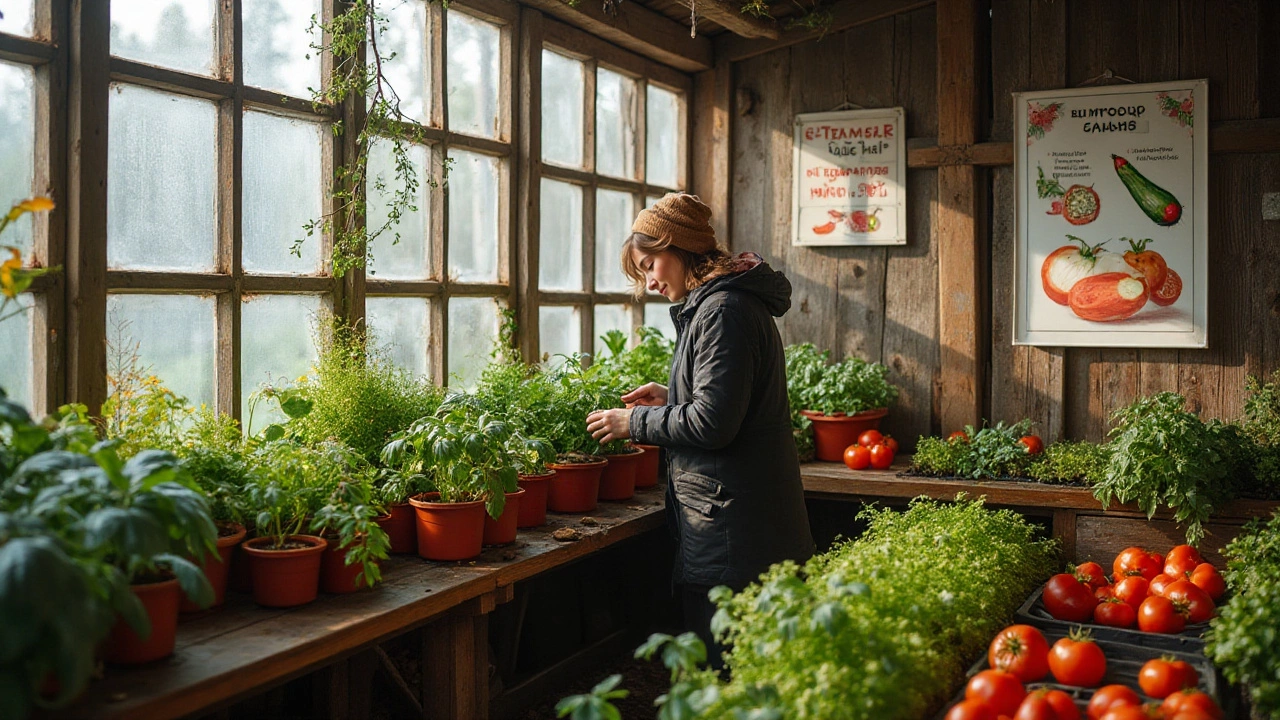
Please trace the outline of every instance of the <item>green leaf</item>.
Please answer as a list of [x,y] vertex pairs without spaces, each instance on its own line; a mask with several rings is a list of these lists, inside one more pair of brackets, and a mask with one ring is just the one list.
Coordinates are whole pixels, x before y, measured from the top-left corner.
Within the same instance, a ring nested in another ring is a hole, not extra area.
[[269,442],[274,442],[283,438],[286,433],[285,429],[282,425],[276,424],[270,424],[264,428],[262,435],[264,441]]
[[215,596],[213,588],[204,572],[198,567],[185,558],[170,554],[162,554],[155,557],[155,561],[173,572],[187,598],[202,609],[206,608],[214,602]]
[[302,397],[297,395],[286,397],[280,404],[281,409],[290,419],[296,419],[305,417],[310,414],[314,406],[314,401]]

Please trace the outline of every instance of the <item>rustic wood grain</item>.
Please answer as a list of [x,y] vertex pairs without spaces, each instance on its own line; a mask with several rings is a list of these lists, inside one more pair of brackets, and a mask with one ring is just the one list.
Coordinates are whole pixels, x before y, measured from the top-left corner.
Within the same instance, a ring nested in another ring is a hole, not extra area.
[[521,299],[517,309],[521,355],[530,363],[537,358],[539,345],[538,300],[537,293],[540,268],[540,180],[542,176],[541,119],[542,92],[541,87],[543,41],[542,34],[543,15],[535,10],[523,9],[519,35],[520,57],[520,95],[518,109],[518,137],[521,150],[514,166],[517,174],[517,272],[513,282]]
[[690,191],[698,195],[712,210],[711,224],[720,243],[727,247],[733,247],[729,233],[731,205],[732,165],[731,133],[733,93],[733,69],[730,63],[719,60],[714,68],[696,75],[692,97],[686,99],[686,105],[692,105],[693,131],[688,145],[692,150]]
[[[1163,553],[1172,547],[1186,542],[1185,531],[1169,521],[1110,517],[1090,514],[1081,514],[1076,517],[1077,533],[1075,554],[1078,561],[1095,561],[1106,567],[1125,548],[1139,546]],[[1199,547],[1204,559],[1220,568],[1225,567],[1225,560],[1220,551],[1243,529],[1243,521],[1231,522],[1213,522],[1204,524],[1205,536]]]
[[877,3],[869,3],[858,0],[844,0],[831,7],[832,21],[828,27],[812,29],[798,27],[784,32],[775,40],[763,40],[743,38],[727,33],[715,39],[715,58],[739,62],[768,53],[816,40],[820,43],[834,34],[865,24],[874,22],[932,5],[935,0],[887,0]]
[[636,3],[622,3],[614,6],[612,15],[598,2],[583,2],[574,7],[560,0],[526,0],[526,4],[628,50],[645,55],[657,61],[687,72],[698,72],[714,66],[712,42],[706,37],[691,38],[686,27]]

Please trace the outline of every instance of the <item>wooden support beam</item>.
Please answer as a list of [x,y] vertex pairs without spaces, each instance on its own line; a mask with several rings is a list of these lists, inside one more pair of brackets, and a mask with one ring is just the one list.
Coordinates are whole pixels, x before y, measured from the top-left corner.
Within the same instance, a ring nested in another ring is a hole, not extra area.
[[691,164],[691,191],[696,194],[712,209],[712,226],[720,243],[731,247],[730,229],[731,169],[731,108],[733,100],[732,64],[724,59],[718,61],[715,68],[697,75],[691,100],[693,121]]
[[530,362],[536,358],[539,346],[537,293],[540,267],[540,221],[541,133],[543,14],[535,10],[524,9],[521,16],[519,39],[521,87],[517,110],[518,114],[517,192],[516,209],[517,235],[516,247],[517,269],[512,281],[522,299],[517,308],[518,337],[522,356]]
[[874,3],[863,0],[843,0],[831,7],[832,21],[826,28],[797,28],[780,33],[776,39],[761,40],[727,34],[720,36],[715,42],[715,60],[720,61],[736,62],[811,40],[820,39],[826,35],[841,32],[860,25],[873,22],[935,4],[935,0],[884,0]]
[[422,654],[423,662],[423,708],[427,718],[478,720],[488,717],[488,682],[487,617],[482,615],[474,616],[467,612],[458,612],[449,615],[426,627],[423,632]]
[[525,4],[627,49],[686,72],[696,72],[709,69],[714,65],[712,41],[704,37],[691,38],[687,27],[645,7],[636,1],[611,4],[608,12],[599,0],[585,0],[574,7],[561,0],[520,0]]
[[767,16],[763,17],[746,14],[740,9],[740,5],[726,0],[679,0],[686,7],[691,7],[691,12],[696,12],[698,19],[712,21],[737,36],[745,38],[776,40],[780,34],[779,27],[775,19]]

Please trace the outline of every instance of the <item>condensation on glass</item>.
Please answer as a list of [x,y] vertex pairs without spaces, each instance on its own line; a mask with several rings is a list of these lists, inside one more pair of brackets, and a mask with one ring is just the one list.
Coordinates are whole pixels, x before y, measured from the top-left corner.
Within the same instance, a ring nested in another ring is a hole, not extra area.
[[108,368],[117,367],[120,360],[136,350],[140,367],[158,378],[163,385],[195,406],[206,405],[212,407],[214,402],[215,324],[215,301],[212,295],[110,294],[107,300]]
[[[17,296],[16,305],[12,301],[4,310],[4,315],[7,319],[0,321],[0,385],[10,400],[31,409],[33,401],[32,387],[34,366],[33,351],[34,328],[33,297],[29,293]],[[19,313],[11,315],[17,307],[21,309]]]
[[602,339],[610,330],[617,330],[623,333],[627,338],[629,346],[634,345],[634,338],[631,331],[630,309],[627,305],[613,304],[599,304],[594,306],[594,327],[595,337],[593,347],[597,357],[606,353],[606,347]]
[[628,236],[636,214],[633,196],[629,193],[600,188],[596,193],[596,244],[595,289],[599,292],[622,292],[629,289],[630,284],[621,267],[621,246]]
[[541,140],[543,161],[579,169],[583,164],[585,66],[581,61],[544,49],[542,53],[542,91]]
[[491,298],[476,298],[457,297],[450,299],[448,307],[449,320],[447,386],[459,389],[472,388],[489,360],[498,336],[498,302]]
[[216,75],[214,46],[217,0],[111,0],[110,50],[113,55],[153,65],[205,75]]
[[647,87],[646,114],[646,146],[645,181],[649,184],[672,188],[679,187],[680,170],[679,138],[681,133],[680,116],[680,97],[675,93],[650,84]]
[[638,180],[635,150],[637,142],[638,113],[637,108],[637,84],[635,80],[605,68],[597,68],[596,123],[596,169],[599,174]]
[[539,307],[539,328],[540,358],[546,358],[547,366],[558,367],[565,361],[565,357],[581,351],[581,334],[580,309],[575,306],[545,306]]
[[33,21],[34,9],[34,0],[10,0],[1,7],[4,17],[0,17],[0,33],[31,37],[34,31]]
[[375,297],[366,299],[366,320],[372,340],[387,359],[417,376],[430,377],[430,301],[424,298],[408,297]]
[[321,0],[242,0],[244,82],[248,85],[281,92],[296,97],[311,99],[311,88],[319,89],[321,80],[320,53],[311,46],[320,44],[318,27],[312,24],[313,17],[319,22],[322,10]]
[[[241,403],[242,421],[248,423],[250,395],[264,385],[279,386],[292,384],[309,373],[317,357],[315,338],[318,327],[327,317],[322,298],[317,295],[279,295],[261,294],[244,296],[241,311]],[[255,432],[273,422],[285,420],[274,401],[262,401],[255,404],[253,422]]]
[[[304,225],[319,220],[323,209],[322,145],[326,131],[322,125],[258,112],[246,112],[244,119],[243,180],[242,197],[243,268],[250,273],[291,274],[314,274],[320,271],[320,232],[308,238]],[[298,244],[300,257],[291,251]]]
[[412,170],[417,189],[411,194],[409,205],[401,210],[397,220],[390,223],[390,213],[397,193],[406,192],[406,176],[398,177],[393,140],[379,139],[370,144],[366,175],[367,228],[371,236],[375,235],[371,247],[373,260],[370,266],[370,276],[382,279],[422,280],[431,275],[429,234],[430,202],[429,147],[401,141],[408,165]]
[[544,178],[541,182],[540,215],[540,235],[539,288],[546,290],[582,290],[582,266],[583,244],[582,211],[583,189],[576,185]]
[[458,282],[497,282],[499,238],[499,211],[501,199],[499,195],[500,159],[491,156],[455,149],[449,152],[454,161],[450,169],[448,179],[448,209],[449,275]]
[[[379,14],[386,18],[386,23],[379,28],[378,52],[382,60],[383,75],[389,88],[384,88],[384,99],[394,102],[395,97],[399,97],[399,109],[406,119],[422,124],[428,124],[430,108],[430,60],[426,32],[426,0],[399,0],[379,6]],[[374,102],[373,94],[368,94],[367,101]]]
[[[10,207],[33,194],[35,124],[34,113],[34,69],[28,66],[0,62],[0,138],[0,213],[8,212]],[[29,214],[10,224],[0,242],[18,248],[26,261],[31,247],[35,216]]]
[[456,10],[448,10],[447,15],[447,95],[448,123],[450,131],[496,139],[500,134],[499,106],[501,38],[500,28]]

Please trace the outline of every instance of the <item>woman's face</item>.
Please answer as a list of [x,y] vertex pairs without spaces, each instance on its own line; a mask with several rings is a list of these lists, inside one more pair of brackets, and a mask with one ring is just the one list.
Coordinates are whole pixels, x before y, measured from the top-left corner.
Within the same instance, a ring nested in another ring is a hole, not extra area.
[[687,273],[683,263],[675,254],[665,250],[654,254],[645,254],[637,248],[632,248],[634,262],[645,274],[645,285],[648,290],[659,292],[672,302],[681,302],[687,293],[686,284]]

